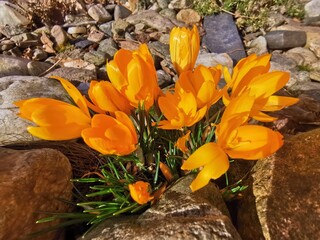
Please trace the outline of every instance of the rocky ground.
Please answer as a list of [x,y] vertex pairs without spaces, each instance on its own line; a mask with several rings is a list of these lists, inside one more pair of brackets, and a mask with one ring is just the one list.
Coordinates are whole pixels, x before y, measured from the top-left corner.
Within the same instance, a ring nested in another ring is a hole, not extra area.
[[[268,17],[268,29],[254,32],[239,32],[233,15],[224,13],[202,17],[192,9],[192,1],[183,0],[123,1],[58,1],[43,0],[37,1],[11,1],[0,1],[0,147],[0,207],[4,210],[0,218],[0,239],[13,240],[44,227],[33,223],[40,217],[34,211],[69,211],[65,205],[53,197],[58,196],[70,199],[72,186],[69,182],[71,174],[79,175],[84,168],[91,168],[90,164],[83,166],[76,165],[76,160],[64,156],[61,151],[67,156],[87,156],[94,160],[96,155],[75,142],[59,144],[37,143],[38,149],[27,150],[29,144],[34,144],[34,139],[26,131],[27,123],[16,116],[17,110],[12,103],[17,100],[35,97],[48,97],[65,100],[65,92],[56,82],[47,78],[53,75],[71,80],[85,94],[91,79],[107,80],[105,65],[119,48],[134,50],[142,43],[147,43],[154,57],[160,86],[164,88],[174,83],[176,76],[169,58],[169,33],[173,26],[188,26],[195,24],[199,27],[202,37],[202,49],[196,63],[208,66],[221,64],[231,69],[237,61],[251,53],[272,53],[271,69],[291,72],[291,78],[282,94],[301,98],[298,104],[277,113],[279,119],[272,126],[288,136],[284,147],[272,157],[257,162],[250,174],[248,181],[248,189],[237,203],[231,217],[220,195],[211,192],[220,192],[213,184],[201,192],[191,194],[187,187],[191,179],[181,181],[168,191],[158,204],[137,218],[113,220],[105,223],[83,239],[290,239],[320,239],[320,210],[318,193],[319,189],[320,151],[320,88],[320,0],[299,1],[305,5],[305,17],[301,20],[286,17],[282,12],[273,12]],[[56,239],[57,235],[51,234],[38,239]]]

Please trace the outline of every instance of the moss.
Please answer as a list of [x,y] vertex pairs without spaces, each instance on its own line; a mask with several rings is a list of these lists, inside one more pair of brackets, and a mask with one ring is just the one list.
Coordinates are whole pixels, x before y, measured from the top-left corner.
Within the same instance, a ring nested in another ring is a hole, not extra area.
[[309,65],[308,64],[304,65],[298,65],[297,67],[298,71],[305,71],[310,72],[314,69]]
[[198,12],[203,16],[221,12],[229,12],[233,14],[236,18],[238,27],[242,30],[247,28],[252,32],[256,31],[261,28],[267,28],[267,18],[271,11],[281,12],[288,16],[302,19],[304,15],[304,9],[302,4],[297,0],[263,0],[259,1],[249,0],[227,0],[223,1],[207,0],[194,0],[194,9]]

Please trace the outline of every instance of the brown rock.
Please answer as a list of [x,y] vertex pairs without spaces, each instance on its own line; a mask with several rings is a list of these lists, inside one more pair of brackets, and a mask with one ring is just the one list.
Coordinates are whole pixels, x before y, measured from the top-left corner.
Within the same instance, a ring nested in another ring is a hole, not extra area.
[[130,239],[140,240],[149,239],[147,240],[164,239],[174,240],[179,239],[189,240],[202,239],[214,239],[218,240],[227,239],[240,239],[228,216],[228,212],[220,194],[219,190],[214,184],[210,184],[206,187],[194,193],[191,192],[189,186],[194,177],[190,175],[178,182],[165,193],[158,203],[139,216],[134,216],[115,219],[110,220],[103,223],[82,238],[86,240],[93,239],[100,240],[113,239],[132,240]]
[[[60,198],[70,200],[72,187],[70,183],[71,173],[71,166],[68,159],[60,152],[52,149],[16,150],[0,148],[0,176],[1,180],[0,185],[0,196],[1,200],[0,205],[2,212],[0,219],[0,239],[13,240],[20,239],[31,233],[58,223],[56,222],[50,222],[43,224],[35,224],[36,220],[47,216],[35,213],[38,211],[55,212],[67,212],[69,206],[57,199]],[[55,239],[56,233],[51,233],[36,238],[46,240]]]
[[181,21],[187,24],[194,24],[198,23],[201,19],[200,15],[194,10],[192,9],[181,9],[176,16],[177,20]]
[[65,30],[60,26],[58,25],[56,25],[52,27],[51,31],[51,35],[55,40],[55,41],[57,44],[57,46],[61,46],[60,47],[64,45],[68,40],[67,34]]
[[251,178],[252,185],[250,186],[246,196],[241,202],[240,208],[238,214],[238,229],[243,239],[288,239],[292,240],[309,239],[320,239],[320,233],[319,228],[320,224],[319,209],[320,174],[320,129],[316,129],[293,137],[286,141],[285,145],[274,155],[263,160],[258,161],[253,170]]

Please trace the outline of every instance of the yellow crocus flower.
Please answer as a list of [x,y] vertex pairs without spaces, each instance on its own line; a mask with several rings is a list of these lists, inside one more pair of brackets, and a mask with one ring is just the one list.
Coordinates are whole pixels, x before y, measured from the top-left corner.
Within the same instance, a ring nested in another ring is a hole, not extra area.
[[114,59],[107,64],[107,72],[111,82],[116,89],[124,96],[125,96],[133,107],[137,108],[143,105],[147,111],[154,103],[157,99],[161,91],[158,85],[156,70],[154,66],[154,62],[146,44],[142,44],[137,51],[132,51],[121,49],[115,54]]
[[181,169],[186,170],[196,169],[200,167],[203,167],[195,179],[190,186],[193,192],[203,187],[209,183],[210,179],[217,179],[227,171],[229,167],[229,162],[228,157],[250,160],[256,160],[267,156],[277,151],[283,144],[283,136],[279,133],[265,127],[253,125],[247,125],[249,115],[255,99],[248,94],[248,92],[232,100],[231,100],[222,117],[221,122],[217,125],[216,132],[216,142],[206,143],[195,151],[183,164]]
[[27,100],[23,100],[13,103],[18,106],[20,111],[17,116],[33,122],[38,126],[29,126],[27,129],[32,135],[45,140],[67,140],[77,138],[81,136],[81,131],[90,126],[91,118],[84,98],[74,85],[64,79],[57,77],[53,77],[61,82],[62,85],[77,105],[77,106],[72,105],[58,100],[46,98],[34,98]]
[[200,39],[198,30],[195,24],[191,30],[184,27],[180,28],[181,27],[174,27],[170,34],[170,52],[171,60],[176,71],[180,74],[185,71],[193,69],[199,52],[200,46]]
[[91,127],[84,129],[81,134],[86,144],[90,147],[94,149],[103,154],[117,155],[120,156],[131,154],[132,152],[136,150],[136,144],[138,143],[138,139],[136,131],[134,126],[130,118],[124,113],[120,111],[116,111],[114,117],[103,114],[97,114],[92,117]]
[[223,100],[224,104],[227,106],[232,99],[238,97],[246,91],[249,91],[251,96],[255,96],[255,103],[250,114],[251,117],[260,121],[269,122],[277,119],[264,113],[264,111],[276,111],[299,102],[297,98],[271,95],[283,88],[290,78],[290,73],[278,71],[268,72],[270,68],[270,54],[266,54],[258,57],[254,54],[241,60],[235,67],[231,76],[226,68],[224,70],[224,77],[229,86],[231,86],[231,91],[230,95],[224,93]]
[[150,195],[150,190],[151,188],[149,183],[147,182],[142,181],[138,181],[136,182],[128,185],[130,193],[131,196],[133,200],[142,205],[145,204],[153,199],[154,197]]
[[117,111],[121,111],[124,112],[129,115],[133,109],[126,97],[121,94],[111,83],[112,82],[104,81],[91,81],[90,83],[90,87],[88,91],[88,94],[93,104],[102,110],[106,112],[113,113]]
[[202,119],[207,111],[207,107],[205,106],[198,110],[197,106],[197,102],[195,96],[191,92],[187,92],[180,88],[176,88],[174,93],[167,91],[165,96],[159,97],[158,102],[159,107],[161,111],[166,118],[166,120],[163,120],[158,123],[159,128],[166,129],[180,129],[184,127],[189,127],[193,125]]

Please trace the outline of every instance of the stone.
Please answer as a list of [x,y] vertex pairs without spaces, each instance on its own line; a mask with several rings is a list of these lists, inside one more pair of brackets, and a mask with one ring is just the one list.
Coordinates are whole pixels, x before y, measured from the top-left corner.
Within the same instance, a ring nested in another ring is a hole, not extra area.
[[169,9],[181,9],[190,8],[192,6],[193,2],[192,0],[174,0],[170,1],[170,2],[168,6]]
[[[297,47],[298,48],[293,48],[289,50],[284,55],[292,59],[297,62],[298,66],[299,65],[305,66],[313,64],[313,63],[318,61],[317,58],[313,52],[307,48]],[[299,63],[298,60],[298,59],[300,59]]]
[[84,83],[88,82],[97,78],[97,76],[96,71],[86,69],[78,68],[64,67],[59,68],[55,69],[49,73],[46,74],[45,77],[56,76],[61,77],[70,81],[75,85],[79,85],[80,82]]
[[319,227],[320,223],[319,212],[319,198],[318,193],[320,190],[319,180],[320,182],[320,128],[312,131],[300,134],[287,139],[283,147],[275,154],[265,159],[258,161],[252,171],[250,178],[249,187],[245,194],[244,198],[240,200],[238,212],[238,230],[243,239],[288,239],[292,240],[305,239],[320,239]]
[[320,21],[320,0],[311,0],[310,2],[306,3],[304,7],[305,13],[304,22],[307,24],[311,24]]
[[66,32],[62,27],[58,25],[54,25],[51,30],[50,32],[52,37],[54,38],[55,42],[59,48],[60,47],[61,47],[68,42],[68,37]]
[[15,45],[15,43],[11,40],[4,40],[0,42],[0,47],[1,51],[6,51],[12,49]]
[[238,62],[238,61],[246,56],[245,50],[240,37],[232,15],[225,13],[220,13],[222,14],[207,16],[204,19],[203,27],[206,33],[203,37],[202,41],[202,45],[208,48],[210,52],[217,53],[227,53],[233,59],[234,63]]
[[95,65],[86,61],[85,61],[81,59],[68,59],[70,60],[66,60],[61,63],[63,65],[61,66],[73,68],[85,69],[95,71],[96,69]]
[[[0,206],[3,211],[0,218],[0,239],[21,239],[27,237],[27,235],[58,224],[59,222],[55,221],[42,224],[36,224],[37,220],[48,216],[48,215],[36,213],[39,212],[66,212],[70,211],[70,206],[57,199],[62,199],[71,201],[72,195],[72,185],[70,182],[72,175],[72,169],[68,158],[60,152],[56,150],[47,148],[30,150],[16,150],[5,148],[0,148],[0,162],[1,166],[0,175],[1,180],[0,185],[0,197],[1,199]],[[35,239],[44,240],[52,240],[56,239],[59,233],[55,232],[42,235]]]
[[283,15],[283,14],[276,12],[271,12],[268,17],[266,21],[267,21],[268,26],[271,30],[274,27],[276,27],[284,24],[286,19],[285,18]]
[[103,32],[95,29],[94,29],[92,30],[91,30],[88,36],[87,40],[91,41],[92,42],[99,42],[104,39],[105,35]]
[[134,25],[133,25],[126,21],[122,19],[118,19],[112,23],[112,30],[113,36],[114,36],[118,37],[123,38],[126,32],[132,32],[134,29]]
[[217,187],[212,184],[196,192],[192,193],[189,186],[194,177],[192,174],[178,181],[174,186],[167,190],[158,202],[142,214],[138,216],[126,216],[121,218],[108,220],[102,223],[86,235],[81,238],[85,240],[94,239],[98,240],[117,239],[130,239],[141,240],[146,239],[150,240],[161,239],[166,239],[170,240],[177,239],[193,240],[200,239],[234,239],[232,240],[241,239],[231,222],[225,204]]
[[75,35],[79,34],[83,34],[87,33],[87,31],[86,27],[81,26],[77,26],[75,27],[69,27],[67,31],[69,34]]
[[114,20],[123,19],[127,17],[133,13],[127,8],[121,5],[116,5],[114,11]]
[[12,27],[21,25],[26,26],[31,23],[26,12],[21,8],[17,5],[9,2],[4,1],[0,1],[0,26],[5,26],[7,25]]
[[39,48],[37,48],[33,50],[32,53],[32,59],[34,60],[41,61],[45,60],[48,56],[47,52],[46,52],[43,50]]
[[12,103],[19,100],[20,100],[38,97],[45,97],[63,100],[68,102],[67,97],[66,99],[67,94],[58,81],[56,80],[41,77],[27,76],[9,76],[0,78],[0,120],[1,124],[0,131],[0,146],[21,142],[29,142],[37,139],[27,132],[27,126],[33,125],[32,123],[17,116],[18,108]]
[[24,58],[19,58],[10,56],[0,55],[0,77],[16,75],[26,76],[29,75],[27,64],[31,61]]
[[320,82],[320,71],[311,71],[309,75],[311,79],[312,80]]
[[314,52],[315,55],[319,58],[320,58],[320,36],[319,39],[316,41],[310,42],[309,47],[310,50]]
[[91,6],[88,10],[88,12],[89,16],[93,18],[93,19],[99,23],[103,23],[112,20],[112,15],[106,10],[102,4],[98,4]]
[[276,30],[274,31],[268,32],[265,36],[267,43],[269,49],[277,50],[285,50],[297,47],[302,47],[306,45],[307,37],[306,32],[302,31],[290,31],[280,30]]
[[111,60],[116,52],[118,51],[118,47],[115,41],[111,38],[107,38],[107,39],[102,40],[99,44],[97,51],[98,51],[102,52],[106,54],[106,58],[109,60]]
[[81,40],[76,42],[75,45],[75,47],[83,49],[87,48],[95,43],[89,40],[85,39],[86,40]]
[[258,55],[262,55],[263,54],[268,53],[267,44],[267,42],[265,38],[266,37],[260,36],[259,37],[251,41],[248,46],[249,48],[249,50],[247,52],[248,55],[250,55],[254,53]]
[[170,43],[170,34],[161,34],[160,38],[159,39],[159,40],[161,43],[169,45]]
[[134,25],[139,23],[143,23],[149,27],[156,29],[157,31],[164,32],[169,32],[175,25],[171,22],[169,18],[163,16],[156,12],[152,10],[145,10],[135,13],[137,14],[133,14],[126,18],[126,21]]
[[21,33],[23,34],[16,35],[10,38],[11,41],[15,42],[15,43],[17,46],[25,48],[28,44],[28,43],[32,43],[34,41],[35,44],[33,45],[37,45],[38,41],[38,37],[35,35],[31,33]]
[[200,54],[199,54],[195,64],[195,66],[202,65],[209,67],[215,66],[221,64],[221,65],[227,67],[231,72],[233,68],[233,61],[229,55],[225,53],[219,53],[221,54],[213,53],[202,53]]
[[185,23],[186,24],[195,24],[200,22],[201,18],[201,16],[195,10],[191,9],[181,9],[177,14],[176,16],[177,20]]
[[114,21],[109,21],[109,22],[102,24],[99,25],[99,29],[103,32],[110,37],[112,37],[113,33],[112,35],[112,25]]
[[36,61],[30,61],[27,65],[28,70],[29,74],[29,75],[34,76],[41,76],[41,75],[45,74],[48,69],[52,68],[53,65],[49,63]]
[[157,0],[158,6],[162,9],[167,9],[170,1],[168,0]]
[[147,44],[152,55],[154,59],[154,63],[157,70],[158,69],[160,68],[160,63],[163,59],[170,60],[170,57],[169,46],[158,41],[153,41],[155,42],[150,42]]
[[98,51],[91,51],[84,54],[84,61],[86,61],[95,65],[96,66],[101,66],[106,63],[106,54],[104,52]]
[[169,19],[175,19],[176,17],[176,11],[173,9],[165,8],[167,9],[163,9],[158,13],[161,15]]
[[171,76],[163,70],[159,69],[161,70],[157,70],[158,84],[159,85],[161,89],[166,87],[173,83]]

